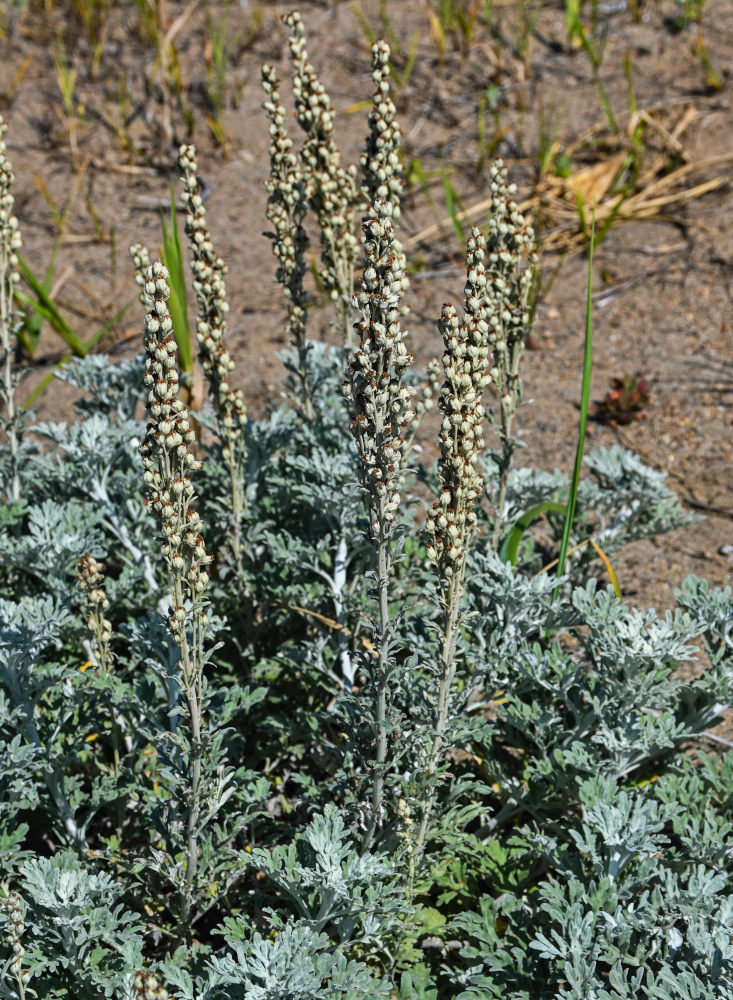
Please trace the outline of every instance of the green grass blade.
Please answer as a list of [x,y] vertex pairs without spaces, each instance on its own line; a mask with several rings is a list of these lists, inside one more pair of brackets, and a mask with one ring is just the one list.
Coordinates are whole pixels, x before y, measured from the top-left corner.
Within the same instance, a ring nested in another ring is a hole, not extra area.
[[[578,440],[574,467],[560,547],[556,575],[558,579],[564,572],[575,511],[581,472],[589,406],[593,348],[592,343],[592,270],[595,241],[595,219],[593,216],[589,244],[585,339]],[[560,584],[556,584],[552,599],[557,597]]]
[[21,291],[16,291],[16,296],[23,305],[33,310],[42,317],[47,320],[56,333],[60,336],[76,356],[83,357],[86,352],[84,344],[67,323],[50,297],[43,283],[35,275],[21,255],[18,258],[20,272],[23,279],[33,292],[36,298],[32,298]]
[[550,512],[563,514],[567,512],[567,504],[557,501],[544,501],[527,511],[517,519],[508,532],[499,550],[499,556],[503,561],[516,565],[519,545],[525,532],[536,519],[546,512]]
[[572,44],[580,26],[580,21],[579,17],[580,11],[580,0],[565,0],[565,22],[567,39],[569,44]]
[[[370,47],[376,39],[376,36],[372,29],[358,2],[353,3],[351,9],[365,37],[368,46]],[[390,66],[390,74],[394,73]]]
[[417,29],[412,38],[404,67],[399,79],[399,88],[405,87],[409,84],[412,74],[419,49],[420,37],[420,31]]
[[465,236],[464,231],[459,219],[458,215],[460,208],[460,200],[451,182],[445,166],[441,167],[441,179],[446,205],[452,225],[454,231],[461,245],[465,245]]
[[168,307],[170,312],[182,370],[188,374],[192,373],[194,360],[193,343],[189,324],[187,302],[184,260],[177,221],[174,192],[171,192],[170,231],[166,224],[165,217],[161,214],[161,220],[163,235],[163,245],[161,253],[164,264],[169,271],[171,292]]
[[23,410],[30,410],[37,400],[48,387],[53,380],[56,372],[71,360],[73,355],[66,355],[54,365],[51,371],[47,373],[41,381],[28,396],[23,404]]
[[[67,354],[55,364],[51,370],[28,396],[22,405],[25,410],[30,409],[52,381],[57,371],[69,362],[74,354]],[[87,353],[92,350],[97,344],[133,304],[138,301],[138,297],[133,297],[115,313],[113,317],[106,323],[91,337],[82,345]]]
[[134,297],[126,303],[102,326],[88,339],[83,344],[85,353],[89,353],[115,325],[132,305],[138,301],[138,297]]

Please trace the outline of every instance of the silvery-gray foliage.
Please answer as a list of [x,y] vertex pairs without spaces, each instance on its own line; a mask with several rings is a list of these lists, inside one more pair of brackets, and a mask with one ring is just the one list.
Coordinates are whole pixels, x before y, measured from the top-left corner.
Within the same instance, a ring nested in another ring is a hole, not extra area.
[[334,950],[327,934],[315,933],[306,921],[291,920],[279,927],[276,935],[265,936],[256,932],[245,941],[239,937],[233,925],[228,925],[225,934],[229,950],[226,955],[214,957],[205,976],[194,981],[184,970],[169,971],[169,983],[175,987],[182,1000],[217,1000],[224,997],[233,1000],[308,1000],[314,997],[324,1000],[389,1000],[391,989],[389,982],[373,975],[363,963]]
[[297,915],[317,933],[327,930],[341,943],[380,943],[389,927],[390,919],[399,913],[404,919],[409,909],[404,902],[404,893],[386,856],[359,854],[345,826],[344,819],[333,805],[328,805],[290,844],[253,851],[252,865],[268,877],[273,884],[293,906]]
[[135,420],[136,412],[140,414],[143,395],[141,390],[139,372],[143,357],[111,363],[109,356],[92,354],[80,358],[72,358],[57,371],[57,378],[84,391],[87,395],[76,400],[74,406],[81,415],[98,413],[109,414],[113,413],[122,419]]
[[[617,446],[591,452],[584,461],[591,477],[584,479],[578,499],[595,521],[594,536],[606,553],[612,553],[624,544],[658,534],[694,520],[693,516],[683,510],[676,496],[666,485],[667,474],[644,465],[636,455]],[[579,523],[585,527],[583,520]]]
[[[359,454],[342,394],[346,350],[311,341],[286,356],[283,396],[256,420],[237,407],[235,462],[221,414],[202,413],[196,509],[211,564],[198,703],[187,698],[180,649],[193,638],[190,600],[177,641],[170,629],[170,573],[145,506],[138,444],[155,431],[142,423],[142,364],[93,357],[69,363],[60,375],[85,393],[72,424],[43,424],[0,459],[0,997],[222,1000],[582,1000],[732,1000],[733,757],[709,746],[709,732],[733,699],[733,603],[731,591],[691,577],[682,583],[674,612],[636,611],[600,583],[606,572],[588,544],[569,562],[558,594],[548,566],[556,553],[569,482],[561,472],[509,468],[495,448],[480,461],[490,502],[477,507],[474,537],[464,539],[465,583],[445,654],[444,579],[431,567],[423,514],[449,480],[428,462],[435,448],[423,439],[424,466],[389,470],[389,567],[371,543],[384,482],[377,474],[369,503],[359,485]],[[593,539],[607,553],[680,524],[685,517],[662,477],[625,451],[612,449],[588,455],[572,540]],[[303,22],[290,17],[298,93],[317,100],[315,119],[299,104],[306,142],[308,199],[322,226],[335,202],[344,208],[337,232],[325,230],[321,271],[347,325],[354,245],[348,227],[357,187],[326,198],[312,186],[344,176],[332,137],[332,109],[305,54]],[[377,174],[398,165],[386,45],[373,51],[377,101],[367,150]],[[401,255],[368,275],[372,295],[380,296],[376,272],[392,275],[391,296],[404,290]],[[389,453],[412,458],[413,420],[398,442],[390,424]],[[82,558],[94,557],[94,599],[76,580]],[[421,379],[412,374],[392,389],[405,403]],[[461,355],[462,324],[455,322],[446,356]],[[104,654],[90,606],[104,607]],[[151,353],[172,375],[170,342]],[[378,387],[368,384],[362,404],[384,403]],[[388,632],[374,627],[377,590]],[[501,226],[492,226],[491,254],[500,251]],[[483,287],[473,266],[471,305]],[[379,121],[388,124],[389,146],[380,146]],[[19,500],[10,486],[17,471],[24,490]],[[443,542],[449,552],[451,519],[446,515]],[[450,411],[452,374],[441,397]],[[374,358],[384,332],[374,323]]]
[[[73,852],[61,851],[50,858],[40,857],[28,860],[20,869],[25,905],[24,921],[26,928],[22,938],[24,966],[31,972],[31,982],[40,997],[70,995],[84,1000],[113,995],[124,996],[124,979],[131,979],[130,971],[141,962],[143,929],[138,915],[128,909],[122,899],[124,888],[108,873],[90,871]],[[45,983],[53,984],[53,990],[43,989]],[[5,990],[2,996],[13,996]]]
[[[677,497],[666,485],[666,474],[646,466],[633,452],[614,446],[591,451],[583,460],[589,474],[580,481],[571,545],[580,545],[591,537],[607,555],[612,555],[625,545],[669,531],[694,521],[695,517],[683,509]],[[562,533],[564,510],[551,508],[552,501],[561,509],[567,496],[569,481],[567,476],[555,469],[552,474],[540,469],[524,467],[508,472],[503,518],[509,528],[534,511],[533,519],[544,518],[544,527],[551,545],[557,546]],[[575,580],[587,579],[601,571],[601,565],[595,550],[586,544],[575,560]],[[520,547],[520,560],[527,561],[527,568],[542,569],[542,557],[548,549],[539,548],[528,538]],[[488,455],[483,463],[487,481],[486,492],[490,498],[497,490],[492,458]]]

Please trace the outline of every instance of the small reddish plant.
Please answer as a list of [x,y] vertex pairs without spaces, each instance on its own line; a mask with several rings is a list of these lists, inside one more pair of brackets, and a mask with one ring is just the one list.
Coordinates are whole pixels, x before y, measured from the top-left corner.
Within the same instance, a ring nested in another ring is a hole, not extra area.
[[626,425],[632,422],[646,419],[646,410],[650,402],[650,383],[647,378],[637,375],[625,375],[612,378],[611,387],[603,399],[595,404],[592,416],[595,421],[612,425]]

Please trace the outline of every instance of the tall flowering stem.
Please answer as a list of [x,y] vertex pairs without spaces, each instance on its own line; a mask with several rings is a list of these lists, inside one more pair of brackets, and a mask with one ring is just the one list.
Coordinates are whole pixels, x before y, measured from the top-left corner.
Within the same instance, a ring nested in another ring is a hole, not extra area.
[[15,389],[18,381],[12,367],[14,343],[13,332],[13,306],[14,290],[20,279],[17,252],[22,244],[17,219],[13,214],[14,199],[11,190],[14,179],[12,167],[6,153],[4,136],[8,126],[0,116],[0,363],[2,370],[0,389],[6,412],[2,425],[7,437],[10,461],[9,499],[17,501],[20,497],[20,476],[18,462],[22,425],[21,414],[15,405]]
[[[364,178],[361,190],[370,206],[378,199],[391,204],[393,225],[400,217],[401,212],[400,201],[403,190],[402,169],[399,153],[401,138],[401,130],[396,118],[396,108],[390,94],[390,48],[384,40],[377,40],[371,45],[372,68],[372,78],[375,85],[369,117],[369,130],[365,149],[360,158]],[[406,268],[406,257],[401,247],[397,243],[393,250],[399,257],[403,294],[408,290],[409,284]],[[407,311],[403,304],[401,311],[403,316]]]
[[378,620],[375,624],[375,662],[372,681],[375,698],[374,732],[376,747],[370,812],[362,844],[364,850],[371,846],[383,812],[384,775],[387,758],[387,687],[392,665],[389,653],[393,627],[389,613],[388,598],[392,564],[391,544],[400,497],[399,492],[403,460],[403,433],[413,419],[411,400],[413,390],[403,384],[403,376],[412,359],[405,346],[399,319],[403,280],[401,248],[395,239],[392,226],[392,210],[389,202],[374,200],[372,213],[364,222],[364,265],[362,289],[354,302],[363,316],[357,327],[361,344],[350,360],[344,386],[352,417],[351,425],[360,458],[360,481],[368,503],[370,536],[377,554]]
[[[443,366],[446,378],[440,392],[439,407],[442,413],[438,475],[442,491],[427,517],[428,555],[436,571],[442,615],[442,643],[438,689],[433,728],[434,734],[425,773],[429,781],[435,775],[449,715],[451,687],[455,674],[455,649],[468,548],[476,526],[475,508],[483,489],[483,478],[476,468],[484,446],[482,393],[490,378],[489,329],[486,304],[485,239],[475,227],[468,241],[464,315],[460,321],[453,305],[444,305],[439,326],[444,342]],[[434,802],[432,787],[425,801],[416,842],[416,855],[422,851]]]
[[493,356],[492,379],[498,399],[499,409],[498,427],[500,450],[497,462],[499,481],[497,496],[494,500],[495,517],[492,545],[495,550],[499,547],[508,477],[516,445],[512,435],[513,421],[522,399],[522,389],[519,377],[519,366],[532,322],[532,298],[538,259],[535,232],[511,198],[517,188],[507,183],[507,172],[501,159],[497,159],[490,170],[490,187],[492,204],[487,247],[487,279],[486,294],[489,328],[489,341]]
[[12,952],[12,958],[6,968],[17,984],[17,995],[20,1000],[24,1000],[28,994],[37,995],[34,990],[28,988],[32,974],[29,968],[24,968],[25,951],[22,940],[25,929],[25,906],[19,895],[15,892],[11,892],[0,901],[0,906],[6,910],[6,938]]
[[134,995],[135,1000],[169,1000],[169,995],[166,989],[160,984],[152,973],[144,970],[140,970],[135,973],[134,982]]
[[304,279],[307,268],[306,256],[309,242],[303,223],[309,206],[305,179],[298,157],[293,151],[293,144],[285,126],[285,116],[279,93],[279,81],[272,66],[266,65],[262,67],[262,85],[267,97],[264,108],[269,120],[270,144],[269,148],[270,174],[266,187],[268,197],[266,213],[274,231],[269,234],[277,264],[276,279],[283,289],[287,304],[289,332],[298,357],[298,375],[300,379],[304,414],[309,423],[313,418],[313,388],[308,365],[308,343],[306,337],[307,310]]
[[369,118],[369,131],[365,150],[359,159],[365,175],[361,190],[371,205],[376,199],[389,202],[393,205],[392,219],[397,220],[400,214],[399,204],[403,188],[401,164],[399,154],[401,131],[396,118],[396,109],[390,95],[389,46],[384,40],[376,40],[371,47],[372,65],[372,78],[375,86]]
[[300,155],[309,203],[317,217],[321,235],[322,265],[320,277],[337,310],[337,325],[346,343],[351,343],[352,305],[355,265],[358,253],[358,242],[355,232],[355,214],[361,198],[353,173],[342,165],[340,153],[334,141],[334,108],[308,57],[303,23],[299,13],[294,11],[284,16],[283,21],[290,30],[289,44],[293,68],[293,91],[296,119],[307,137]]
[[140,290],[140,301],[147,309],[148,299],[145,291],[146,279],[146,273],[151,264],[151,261],[148,249],[143,244],[135,243],[130,246],[129,252],[135,271],[135,280]]
[[224,455],[229,471],[232,508],[232,544],[237,568],[241,570],[241,525],[245,502],[243,474],[245,443],[246,410],[241,390],[231,388],[230,379],[235,365],[224,343],[227,316],[229,309],[224,278],[226,267],[221,257],[216,254],[207,228],[203,197],[197,171],[196,152],[194,145],[181,145],[179,152],[179,164],[183,178],[183,201],[185,212],[184,231],[193,252],[191,264],[197,308],[196,328],[200,362],[208,385],[209,397],[215,412]]
[[[96,666],[106,678],[110,678],[114,664],[114,655],[109,646],[112,630],[111,622],[104,616],[109,607],[109,602],[104,589],[104,579],[107,567],[89,554],[85,554],[77,564],[77,582],[82,593],[81,612],[92,635],[91,655]],[[124,730],[124,721],[112,711],[111,716],[111,732],[113,763],[113,771],[116,782],[119,778],[121,761],[120,747]],[[124,796],[117,796],[116,801],[117,823],[118,832],[122,829],[124,817]]]
[[148,423],[145,437],[140,446],[146,486],[145,504],[159,517],[162,528],[162,551],[171,585],[172,607],[167,623],[180,652],[181,682],[188,708],[191,742],[185,874],[180,890],[180,926],[182,934],[189,936],[191,906],[195,895],[198,852],[197,836],[202,800],[201,775],[201,717],[203,694],[204,645],[207,622],[205,594],[209,579],[206,567],[210,561],[201,532],[203,522],[195,508],[196,497],[189,473],[201,467],[190,450],[195,438],[185,405],[177,397],[179,381],[176,365],[176,345],[167,301],[170,294],[167,269],[157,261],[146,270],[144,290],[148,307],[145,319],[144,342],[146,360],[144,381],[148,389]]
[[92,556],[86,553],[77,564],[77,581],[82,592],[81,610],[93,639],[93,652],[98,666],[105,676],[109,675],[113,665],[114,659],[109,647],[109,641],[111,637],[111,622],[103,615],[110,605],[103,588],[106,565],[99,562]]

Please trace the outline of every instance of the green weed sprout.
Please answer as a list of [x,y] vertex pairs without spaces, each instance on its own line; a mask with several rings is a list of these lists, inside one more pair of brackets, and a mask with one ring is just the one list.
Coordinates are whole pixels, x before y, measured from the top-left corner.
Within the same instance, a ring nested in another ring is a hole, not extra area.
[[[16,253],[18,271],[27,291],[14,284],[14,299],[22,306],[15,329],[15,336],[22,351],[32,359],[36,351],[44,322],[53,330],[68,348],[68,352],[55,367],[55,371],[67,363],[72,356],[81,358],[90,353],[116,324],[132,303],[132,299],[125,304],[84,341],[64,316],[54,300],[52,291],[54,271],[71,210],[79,192],[82,181],[82,170],[75,173],[70,192],[61,208],[56,205],[45,183],[39,178],[35,178],[38,187],[52,214],[58,233],[42,278],[37,275],[20,253]],[[25,399],[25,408],[29,408],[50,382],[54,375],[52,370]],[[99,223],[88,203],[95,226]]]
[[[570,537],[574,520],[581,474],[589,407],[593,352],[592,327],[592,270],[595,241],[595,219],[592,220],[588,259],[588,270],[583,372],[581,387],[581,398],[577,447],[560,545],[556,573],[558,581],[564,575],[569,546]],[[553,593],[555,599],[559,591],[559,581]]]

